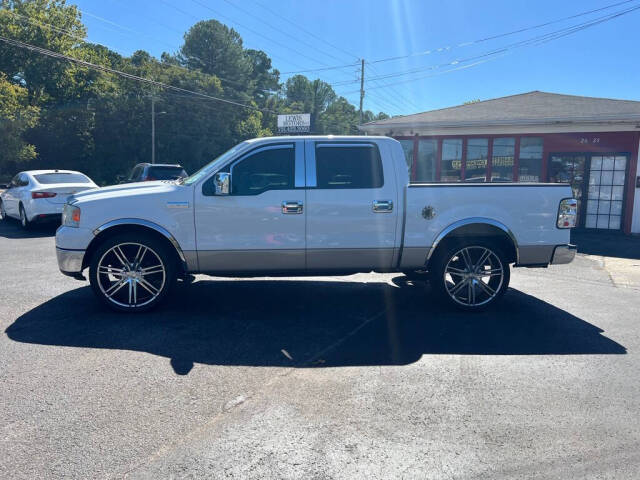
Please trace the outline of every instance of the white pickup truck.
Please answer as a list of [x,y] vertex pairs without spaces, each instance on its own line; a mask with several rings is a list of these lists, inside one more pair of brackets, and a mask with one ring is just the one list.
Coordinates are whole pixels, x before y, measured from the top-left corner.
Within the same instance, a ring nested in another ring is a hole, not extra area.
[[410,184],[403,150],[398,142],[388,137],[297,136],[253,139],[240,143],[186,179],[112,186],[74,195],[64,209],[62,226],[56,232],[56,248],[60,271],[83,280],[82,270],[88,268],[92,289],[105,304],[119,311],[145,311],[165,298],[177,276],[199,273],[221,276],[338,275],[360,272],[399,272],[428,278],[435,291],[454,305],[469,310],[479,310],[495,302],[506,291],[510,277],[509,265],[535,267],[572,262],[576,248],[569,244],[569,229],[575,225],[577,204],[568,185],[557,184],[493,183]]

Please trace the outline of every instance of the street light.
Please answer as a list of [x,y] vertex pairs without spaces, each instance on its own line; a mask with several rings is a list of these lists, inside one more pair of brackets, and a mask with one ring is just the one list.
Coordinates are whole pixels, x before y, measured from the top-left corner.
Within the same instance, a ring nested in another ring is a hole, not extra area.
[[[151,138],[152,146],[151,163],[155,165],[155,115],[156,117],[155,109],[155,97],[151,95]],[[158,113],[158,115],[165,114],[168,112],[163,111]]]

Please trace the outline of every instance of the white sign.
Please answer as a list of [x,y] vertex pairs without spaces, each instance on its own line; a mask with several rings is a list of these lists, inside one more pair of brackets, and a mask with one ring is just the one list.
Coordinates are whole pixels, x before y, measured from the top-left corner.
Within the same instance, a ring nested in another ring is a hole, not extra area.
[[310,132],[310,114],[297,114],[277,115],[277,125],[279,133],[306,133]]

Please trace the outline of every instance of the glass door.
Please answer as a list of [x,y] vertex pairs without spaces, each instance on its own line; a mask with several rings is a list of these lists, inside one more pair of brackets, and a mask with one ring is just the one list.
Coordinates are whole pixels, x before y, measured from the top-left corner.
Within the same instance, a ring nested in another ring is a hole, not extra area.
[[578,203],[577,213],[578,211],[577,226],[584,226],[583,200],[585,185],[585,178],[586,154],[552,154],[550,158],[549,173],[549,181],[553,183],[570,183],[574,197]]
[[621,221],[623,205],[625,176],[627,161],[627,155],[591,155],[585,227],[590,228],[619,230],[621,226]]

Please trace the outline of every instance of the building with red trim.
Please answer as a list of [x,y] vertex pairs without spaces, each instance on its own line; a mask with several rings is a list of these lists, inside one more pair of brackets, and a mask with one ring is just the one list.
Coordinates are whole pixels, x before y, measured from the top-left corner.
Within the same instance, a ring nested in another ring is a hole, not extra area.
[[640,233],[640,178],[637,171],[640,141],[640,101],[574,96],[535,91],[521,94],[371,122],[360,126],[361,131],[374,135],[386,135],[399,139],[404,149],[412,182],[569,182],[579,203],[579,228],[599,230],[619,230],[625,233]]

